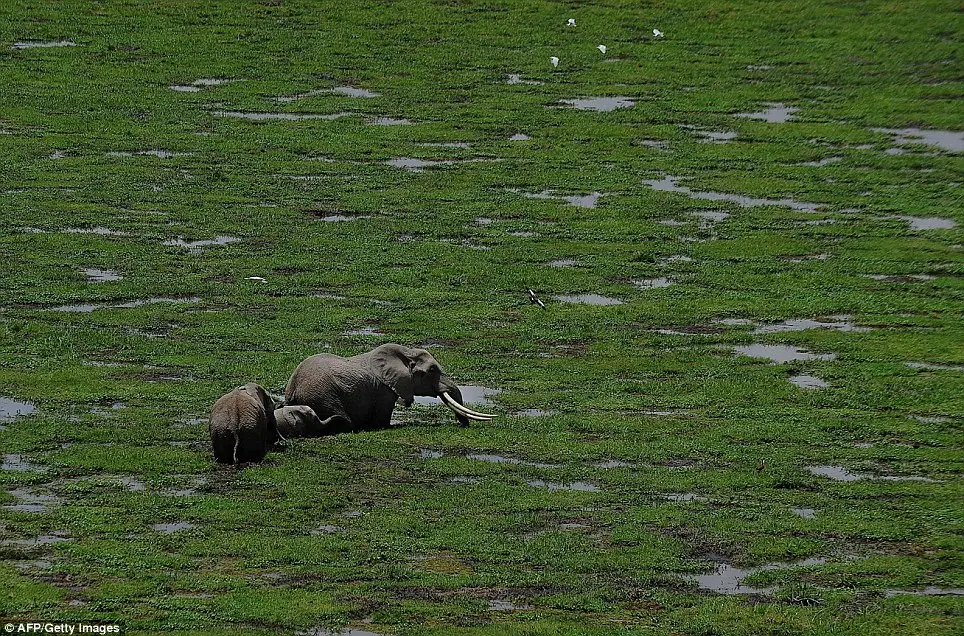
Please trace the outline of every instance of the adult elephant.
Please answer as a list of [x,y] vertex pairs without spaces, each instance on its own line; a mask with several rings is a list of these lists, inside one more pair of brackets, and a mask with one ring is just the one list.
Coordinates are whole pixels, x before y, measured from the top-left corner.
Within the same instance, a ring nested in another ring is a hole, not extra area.
[[305,405],[311,407],[321,420],[323,434],[384,428],[389,426],[396,401],[401,399],[406,407],[411,405],[416,395],[439,397],[456,415],[461,425],[466,426],[470,420],[487,421],[496,416],[476,412],[465,407],[458,387],[452,379],[444,373],[436,359],[426,350],[389,343],[380,346],[369,352],[347,358],[329,354],[317,354],[302,361],[292,374],[285,391],[285,404],[290,405]]
[[219,398],[212,407],[209,427],[214,457],[220,463],[260,462],[273,444],[281,438],[278,434],[274,414],[274,403],[269,394],[258,384],[250,383],[235,389]]

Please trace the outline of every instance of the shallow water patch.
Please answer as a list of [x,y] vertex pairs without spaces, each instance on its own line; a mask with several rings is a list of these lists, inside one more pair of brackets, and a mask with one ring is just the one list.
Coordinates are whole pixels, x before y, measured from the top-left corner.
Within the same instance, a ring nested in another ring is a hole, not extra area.
[[4,471],[23,472],[46,472],[46,467],[41,466],[34,464],[19,454],[4,454],[2,458],[2,464],[0,464],[0,470]]
[[868,332],[869,328],[855,326],[852,317],[845,315],[831,317],[834,322],[827,322],[809,319],[789,319],[780,323],[764,324],[751,331],[753,335],[759,334],[780,333],[800,331],[812,329],[831,329],[843,332]]
[[340,112],[328,114],[307,114],[285,113],[253,112],[231,111],[215,111],[211,114],[220,117],[235,118],[253,121],[294,121],[317,120],[333,120],[354,115],[354,113],[346,112]]
[[488,601],[489,605],[488,609],[491,611],[506,611],[529,610],[534,609],[533,605],[524,604],[520,605],[510,601],[502,599],[492,599]]
[[81,234],[92,234],[104,236],[127,236],[128,233],[121,231],[112,230],[105,227],[95,227],[91,228],[67,228],[62,231],[66,233]]
[[105,153],[106,156],[115,157],[124,157],[147,156],[164,159],[187,156],[190,156],[194,153],[190,153],[160,150],[144,150],[142,151],[110,151]]
[[896,218],[907,222],[912,230],[918,231],[923,230],[946,229],[952,229],[957,226],[956,222],[952,220],[939,217],[920,217],[897,215],[890,218]]
[[594,192],[584,195],[567,195],[557,194],[551,190],[544,190],[538,193],[526,192],[518,189],[510,188],[509,191],[521,195],[526,198],[539,199],[551,199],[565,202],[571,206],[587,209],[592,209],[596,208],[599,200],[605,193]]
[[621,468],[631,468],[636,467],[636,464],[618,460],[604,460],[590,464],[595,468],[606,470]]
[[530,80],[522,79],[521,74],[509,74],[507,79],[506,84],[513,85],[542,85],[543,82],[535,80]]
[[192,241],[185,241],[183,237],[179,236],[175,239],[169,239],[162,242],[162,245],[185,248],[190,252],[198,254],[202,252],[204,247],[227,245],[241,240],[237,237],[226,235],[219,235],[212,239],[208,239]]
[[152,525],[152,528],[157,531],[166,534],[170,534],[185,530],[193,529],[195,525],[188,522],[173,522],[171,523],[160,523]]
[[738,113],[733,116],[747,119],[762,120],[769,123],[783,123],[797,119],[794,114],[799,111],[799,108],[786,105],[782,103],[766,103],[764,110],[756,112]]
[[5,397],[0,397],[0,422],[11,422],[21,416],[29,415],[35,412],[36,408],[32,403],[17,400]]
[[947,370],[960,371],[964,371],[964,366],[960,365],[954,365],[938,364],[918,362],[905,362],[904,364],[908,367],[920,370],[926,370],[943,371]]
[[530,136],[522,133],[518,133],[509,137],[509,141],[527,141],[532,139]]
[[0,540],[0,545],[21,547],[28,548],[40,547],[68,541],[72,540],[61,533],[55,533],[48,535],[41,535],[27,539],[8,539]]
[[665,288],[674,284],[673,280],[663,277],[657,277],[659,278],[633,280],[632,283],[637,287],[642,290]]
[[375,327],[363,327],[358,329],[346,330],[341,334],[345,336],[382,336],[386,335]]
[[67,40],[62,40],[60,41],[21,41],[13,43],[10,48],[14,50],[21,50],[35,48],[58,48],[79,46],[75,42]]
[[380,117],[375,117],[367,121],[368,124],[382,126],[393,126],[412,125],[415,123],[410,120],[402,118]]
[[623,302],[615,298],[604,296],[597,294],[577,294],[575,295],[557,295],[553,297],[563,303],[578,304],[585,304],[599,306],[610,306],[623,304]]
[[659,497],[672,502],[692,502],[690,501],[705,502],[709,500],[705,497],[694,493],[666,493],[658,495]]
[[943,130],[929,130],[914,128],[895,129],[881,128],[870,128],[874,132],[883,133],[893,137],[895,143],[899,145],[920,144],[933,146],[949,152],[956,153],[964,151],[964,132],[958,132]]
[[200,298],[196,297],[178,298],[154,297],[146,299],[130,301],[117,304],[88,304],[66,305],[50,308],[51,311],[55,311],[73,313],[88,313],[99,309],[120,308],[134,308],[152,304],[163,303],[195,303],[200,302]]
[[89,268],[83,270],[83,272],[88,281],[96,283],[118,281],[124,278],[116,272],[111,270]]
[[643,180],[643,184],[659,191],[682,193],[694,199],[718,201],[727,201],[746,208],[763,206],[786,207],[796,210],[813,213],[818,211],[822,206],[821,204],[802,202],[787,198],[781,199],[766,199],[726,193],[696,191],[684,186],[677,185],[680,177],[666,175],[660,180]]
[[750,345],[731,347],[736,353],[750,357],[768,359],[776,363],[783,363],[800,360],[813,360],[830,361],[836,359],[836,353],[822,354],[815,354],[794,346],[784,345],[772,345],[755,343]]
[[572,267],[578,263],[575,259],[557,259],[547,264],[551,267],[556,267],[565,268]]
[[797,375],[789,378],[789,381],[794,385],[802,389],[808,390],[821,389],[829,387],[829,384],[825,381],[815,376],[807,375]]
[[798,516],[805,519],[810,520],[815,519],[816,515],[816,510],[809,508],[791,508],[791,511]]
[[795,563],[774,563],[747,569],[738,568],[727,563],[717,562],[714,573],[702,575],[685,575],[687,580],[696,581],[700,589],[709,590],[721,594],[731,595],[748,594],[770,594],[778,589],[774,587],[758,588],[744,585],[743,581],[750,576],[759,572],[822,565],[829,561],[824,558],[811,558]]
[[601,489],[593,484],[586,482],[577,481],[569,483],[548,482],[543,480],[529,480],[524,483],[529,486],[539,488],[545,488],[552,491],[560,490],[564,490],[588,492],[601,492]]
[[619,109],[626,109],[631,108],[636,104],[633,100],[627,97],[621,96],[612,96],[608,97],[584,98],[565,99],[560,100],[561,103],[578,110],[583,110],[601,112],[610,112]]
[[481,461],[489,463],[519,465],[543,468],[559,468],[561,464],[532,462],[494,454],[468,454],[465,458],[475,461]]
[[6,509],[14,511],[34,513],[43,513],[48,511],[52,506],[62,504],[62,499],[56,495],[40,493],[33,489],[28,487],[19,487],[7,492],[20,501],[20,503],[4,505]]
[[903,595],[926,596],[964,596],[964,589],[956,588],[952,588],[948,589],[935,586],[928,586],[921,590],[908,590],[890,589],[884,591],[884,596],[887,598]]
[[450,160],[425,160],[414,158],[402,157],[388,160],[384,163],[393,167],[408,170],[414,172],[420,172],[424,169],[442,165],[452,165],[454,162]]

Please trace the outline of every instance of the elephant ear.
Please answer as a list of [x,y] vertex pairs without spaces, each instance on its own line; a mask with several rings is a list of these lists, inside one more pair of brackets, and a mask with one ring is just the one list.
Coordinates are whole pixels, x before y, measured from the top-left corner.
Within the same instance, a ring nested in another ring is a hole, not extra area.
[[379,347],[372,352],[371,361],[372,370],[378,380],[389,387],[397,396],[403,400],[406,406],[410,406],[414,399],[414,380],[412,370],[414,359],[417,353],[409,348],[394,344],[388,344]]

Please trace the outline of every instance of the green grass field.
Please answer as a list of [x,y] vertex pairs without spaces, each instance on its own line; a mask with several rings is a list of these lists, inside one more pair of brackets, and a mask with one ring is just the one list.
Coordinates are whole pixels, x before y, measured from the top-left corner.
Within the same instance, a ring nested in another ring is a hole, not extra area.
[[[417,2],[6,0],[0,4],[0,298],[0,618],[121,622],[129,633],[364,635],[953,634],[963,629],[964,209],[960,6],[948,1]],[[500,416],[464,429],[440,406],[398,407],[392,429],[293,442],[243,470],[216,466],[211,456],[206,417],[215,398],[249,380],[279,392],[298,361],[317,352],[353,355],[385,342],[426,346],[459,383],[490,389],[474,407]],[[612,110],[591,110],[562,101],[604,98]],[[566,299],[597,294],[595,305]],[[527,287],[547,306],[530,304]]]

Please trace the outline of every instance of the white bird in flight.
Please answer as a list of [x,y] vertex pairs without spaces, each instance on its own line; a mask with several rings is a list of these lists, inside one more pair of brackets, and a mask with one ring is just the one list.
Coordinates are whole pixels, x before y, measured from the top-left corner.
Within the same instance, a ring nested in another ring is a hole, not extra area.
[[575,19],[571,18],[569,20],[568,18],[567,26],[573,27],[571,26],[576,26],[576,22]]
[[553,66],[554,67],[558,67],[559,62],[559,58],[554,56],[552,56],[551,58],[550,56],[550,61]]
[[654,28],[653,31],[654,38],[655,37],[663,37],[664,33],[659,30]]
[[606,53],[607,49],[608,48],[604,45],[599,45],[597,48],[604,54]]
[[546,309],[545,304],[540,300],[532,289],[527,289],[530,299],[530,303],[539,305],[542,309]]

